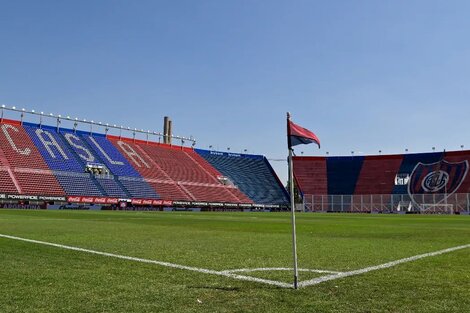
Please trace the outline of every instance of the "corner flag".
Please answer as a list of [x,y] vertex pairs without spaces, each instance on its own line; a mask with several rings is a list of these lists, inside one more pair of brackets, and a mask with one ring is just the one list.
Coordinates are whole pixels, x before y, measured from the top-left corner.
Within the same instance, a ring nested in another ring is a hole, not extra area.
[[288,137],[289,149],[293,146],[301,144],[305,144],[316,143],[320,149],[320,141],[319,139],[313,132],[294,123],[289,119],[288,120]]
[[301,144],[305,144],[316,143],[320,149],[320,142],[317,136],[312,132],[294,123],[290,119],[291,117],[289,111],[287,114],[287,132],[288,144],[289,156],[288,160],[289,174],[289,182],[290,204],[291,212],[292,234],[292,240],[294,271],[294,281],[293,286],[296,290],[299,286],[298,277],[298,262],[297,255],[296,232],[295,212],[294,191],[294,187],[293,160],[292,162],[293,155],[293,151],[292,146]]

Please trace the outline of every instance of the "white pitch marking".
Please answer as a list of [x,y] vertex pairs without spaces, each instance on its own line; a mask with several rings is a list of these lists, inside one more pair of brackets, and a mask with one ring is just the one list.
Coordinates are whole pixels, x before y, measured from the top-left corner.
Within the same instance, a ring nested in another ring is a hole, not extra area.
[[[225,270],[221,272],[226,273],[231,273],[244,272],[249,273],[247,272],[266,271],[293,271],[293,268],[278,267],[276,268],[249,268],[239,269]],[[298,271],[303,272],[327,273],[332,274],[338,274],[342,272],[337,271],[324,270],[314,269],[298,269]]]
[[166,262],[133,257],[98,251],[76,247],[41,241],[24,238],[2,234],[0,234],[0,237],[16,240],[59,248],[76,251],[89,253],[104,256],[133,261],[145,263],[156,264],[162,266],[186,270],[208,274],[223,276],[235,279],[267,284],[285,288],[293,288],[292,284],[285,283],[277,281],[270,280],[228,273],[207,269],[193,267],[182,265]]
[[364,268],[347,272],[344,272],[336,274],[328,275],[305,281],[299,283],[299,287],[304,287],[319,284],[323,282],[342,278],[361,274],[376,270],[388,268],[404,263],[409,262],[428,257],[435,256],[467,248],[470,248],[470,244],[466,244],[468,245],[463,245],[449,248],[433,252],[417,255],[401,259],[378,265]]
[[[156,264],[162,266],[186,270],[208,274],[223,276],[235,279],[255,282],[267,284],[285,288],[293,288],[293,284],[291,284],[248,276],[239,275],[230,273],[234,270],[222,271],[218,271],[181,265],[172,263],[133,257],[109,253],[92,250],[76,247],[29,239],[2,234],[0,234],[0,237],[27,242],[45,245],[64,249],[88,253],[144,263]],[[467,248],[470,248],[470,244],[454,247],[432,252],[418,255],[374,266],[347,272],[340,272],[320,277],[307,281],[299,282],[299,287],[305,287],[322,283],[323,282],[361,274],[376,270],[383,269],[395,266],[399,264],[414,261],[422,258],[434,256]],[[252,271],[261,269],[251,269]]]

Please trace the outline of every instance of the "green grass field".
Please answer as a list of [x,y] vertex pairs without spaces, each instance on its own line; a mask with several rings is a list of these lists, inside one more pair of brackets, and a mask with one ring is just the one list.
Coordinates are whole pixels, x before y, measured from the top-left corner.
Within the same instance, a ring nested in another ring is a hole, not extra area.
[[[0,312],[470,312],[470,247],[354,276],[328,281],[296,290],[263,283],[99,255],[0,237]],[[292,267],[290,216],[284,213],[97,212],[79,211],[36,211],[0,210],[0,234],[7,235],[122,255],[217,271],[244,269]],[[350,271],[447,248],[470,244],[470,216],[428,216],[333,214],[297,214],[299,268],[338,271]],[[237,274],[288,283],[292,282],[292,271],[259,270]],[[300,272],[300,280],[305,281],[328,274],[312,272]]]

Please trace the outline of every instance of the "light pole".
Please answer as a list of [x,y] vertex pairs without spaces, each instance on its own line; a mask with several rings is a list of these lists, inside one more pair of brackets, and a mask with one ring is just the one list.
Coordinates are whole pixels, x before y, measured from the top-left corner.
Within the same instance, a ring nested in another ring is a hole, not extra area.
[[23,121],[25,109],[23,107],[20,117],[20,121],[21,125],[23,125]]
[[5,106],[3,103],[1,106],[2,110],[1,108],[1,117],[0,121],[3,122],[4,112]]
[[57,133],[61,132],[60,131],[60,126],[61,120],[60,122],[61,115],[58,115],[57,118]]

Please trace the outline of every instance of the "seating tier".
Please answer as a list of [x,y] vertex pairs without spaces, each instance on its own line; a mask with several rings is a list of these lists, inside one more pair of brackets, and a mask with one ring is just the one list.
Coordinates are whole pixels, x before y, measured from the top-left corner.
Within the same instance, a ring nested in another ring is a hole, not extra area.
[[218,152],[214,153],[210,151],[202,150],[197,149],[197,152],[223,175],[227,177],[245,194],[255,203],[264,204],[284,204],[288,203],[288,198],[284,188],[277,179],[272,169],[267,161],[264,157],[222,153]]

